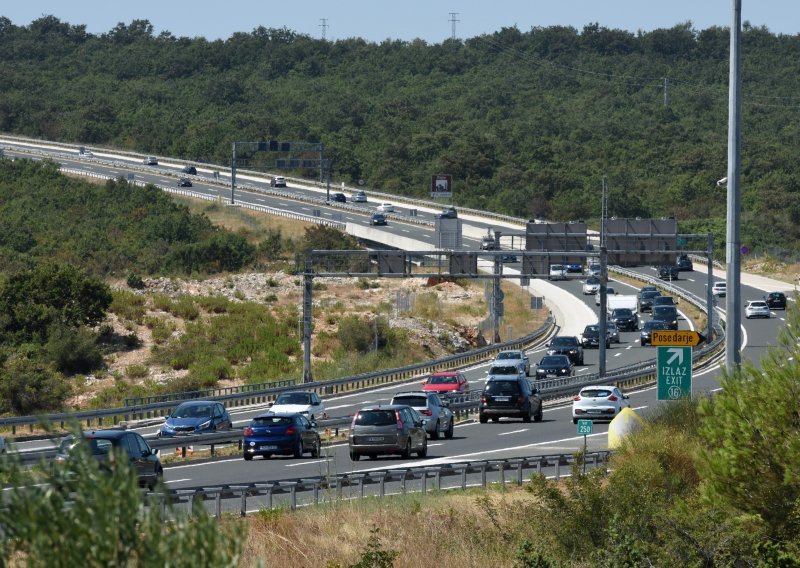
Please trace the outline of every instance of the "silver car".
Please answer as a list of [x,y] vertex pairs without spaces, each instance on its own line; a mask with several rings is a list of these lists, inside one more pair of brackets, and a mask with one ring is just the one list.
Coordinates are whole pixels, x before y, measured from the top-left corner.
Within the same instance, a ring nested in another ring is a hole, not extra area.
[[530,362],[524,350],[505,350],[499,352],[496,356],[494,362],[500,364],[511,364],[513,361],[523,365],[527,377],[530,376]]
[[431,439],[438,439],[442,432],[447,439],[453,438],[454,426],[454,414],[449,408],[449,402],[440,398],[438,394],[431,392],[416,391],[399,393],[392,398],[390,405],[407,405],[413,408],[426,419],[425,428]]
[[607,336],[608,335],[612,343],[619,343],[621,342],[619,333],[619,329],[616,323],[609,320],[606,323]]
[[380,405],[362,408],[353,417],[349,437],[349,450],[351,460],[358,461],[362,455],[367,455],[374,460],[378,455],[397,454],[406,459],[414,452],[421,458],[427,456],[427,436],[425,428],[425,421],[412,407],[405,405]]

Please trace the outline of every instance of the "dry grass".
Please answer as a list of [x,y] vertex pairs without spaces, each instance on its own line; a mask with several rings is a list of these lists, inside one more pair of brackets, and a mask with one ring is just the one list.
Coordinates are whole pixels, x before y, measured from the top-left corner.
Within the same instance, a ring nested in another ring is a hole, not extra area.
[[385,499],[370,499],[302,509],[294,513],[283,511],[264,511],[247,518],[248,534],[241,566],[257,566],[260,560],[265,566],[324,567],[330,563],[347,566],[359,561],[373,530],[377,529],[380,550],[398,552],[394,564],[396,568],[417,568],[421,566],[454,567],[512,566],[516,547],[502,537],[524,533],[524,510],[533,501],[530,493],[515,488],[502,491],[432,494],[423,500],[419,495]]

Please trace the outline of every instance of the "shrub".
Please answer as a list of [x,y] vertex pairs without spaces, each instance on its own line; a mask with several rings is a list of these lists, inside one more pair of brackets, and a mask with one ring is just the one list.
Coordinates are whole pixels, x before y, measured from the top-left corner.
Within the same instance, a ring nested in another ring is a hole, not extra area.
[[126,367],[125,371],[125,375],[129,378],[134,379],[147,377],[149,370],[147,366],[139,364],[134,364]]
[[64,401],[70,393],[70,387],[61,374],[57,372],[52,364],[23,355],[18,355],[8,359],[4,364],[0,376],[0,412],[12,412],[19,415],[29,415],[41,412],[60,410]]
[[145,284],[142,278],[137,274],[133,273],[129,273],[127,277],[126,282],[129,287],[133,289],[141,289],[145,288]]
[[139,323],[141,322],[146,312],[145,308],[146,298],[142,296],[126,290],[118,290],[113,292],[113,298],[109,307],[109,311],[115,314],[122,320],[127,320]]
[[104,367],[103,355],[97,341],[96,334],[84,327],[73,329],[58,327],[51,331],[44,349],[47,358],[54,363],[57,370],[68,375],[79,373],[85,374]]

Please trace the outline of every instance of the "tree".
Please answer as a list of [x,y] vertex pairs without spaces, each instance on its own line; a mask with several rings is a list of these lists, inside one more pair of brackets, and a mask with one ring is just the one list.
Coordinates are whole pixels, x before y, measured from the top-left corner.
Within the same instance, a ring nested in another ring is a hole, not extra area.
[[11,356],[0,369],[0,413],[12,412],[18,415],[30,415],[41,412],[60,410],[64,401],[70,392],[70,387],[62,375],[56,371],[52,364],[24,353]]

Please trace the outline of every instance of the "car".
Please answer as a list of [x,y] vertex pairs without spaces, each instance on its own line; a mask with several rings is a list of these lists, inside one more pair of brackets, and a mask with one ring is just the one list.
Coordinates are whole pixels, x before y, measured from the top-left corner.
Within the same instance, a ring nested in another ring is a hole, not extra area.
[[518,262],[518,258],[516,255],[510,254],[500,255],[500,261],[503,263],[514,263]]
[[274,413],[299,413],[307,417],[311,420],[326,418],[328,417],[324,404],[318,394],[314,392],[298,391],[288,391],[280,394],[274,402],[269,406],[269,412]]
[[481,395],[479,406],[479,423],[485,423],[491,418],[495,423],[502,417],[516,417],[521,418],[523,422],[530,422],[532,418],[537,422],[541,421],[543,416],[543,405],[537,389],[533,388],[527,378],[520,374],[515,377],[502,377],[490,378],[487,382]]
[[590,276],[601,276],[601,265],[598,263],[590,263],[586,269],[586,274]]
[[767,304],[770,309],[781,309],[785,310],[787,305],[787,298],[785,293],[781,292],[769,292],[764,298]]
[[347,201],[345,194],[341,193],[333,193],[332,195],[331,193],[330,201],[335,202],[342,203],[346,203]]
[[598,293],[600,288],[601,282],[599,278],[595,276],[590,276],[584,283],[582,287],[582,291],[584,295],[592,295]]
[[143,164],[146,165],[158,165],[158,161],[157,157],[153,156],[148,156],[143,159]]
[[603,420],[611,420],[619,414],[623,408],[630,408],[629,397],[617,387],[613,385],[584,386],[573,399],[572,408],[573,423],[577,424],[579,419]]
[[712,295],[716,297],[726,297],[727,286],[725,281],[715,281],[712,286]]
[[637,331],[639,328],[638,315],[628,308],[616,308],[611,311],[610,318],[611,322],[615,324],[621,331]]
[[313,459],[320,456],[321,440],[317,430],[316,422],[297,412],[268,412],[254,417],[243,432],[242,453],[244,461],[250,461],[254,456],[261,455],[266,459],[276,454],[290,454],[296,458],[301,458],[304,453],[309,453]]
[[403,458],[409,458],[414,451],[419,458],[427,457],[427,445],[426,420],[409,405],[378,405],[361,408],[353,415],[348,440],[350,459],[357,462],[363,454],[373,459],[380,455],[398,454]]
[[394,206],[393,204],[387,202],[381,204],[377,206],[376,211],[382,213],[388,213],[393,212],[395,211]]
[[550,264],[549,271],[548,280],[567,280],[567,272],[565,266],[562,264]]
[[182,173],[193,175],[197,175],[197,171],[196,167],[188,165],[187,165],[182,168]]
[[480,246],[480,250],[495,250],[496,246],[494,237],[486,235],[481,238]]
[[469,384],[463,373],[456,371],[442,371],[431,374],[426,380],[422,382],[422,391],[438,393],[444,395],[454,395],[465,394],[469,392]]
[[192,400],[179,404],[166,419],[157,435],[161,437],[172,437],[231,429],[232,423],[230,415],[222,403],[214,401]]
[[79,155],[83,156],[84,157],[94,157],[94,155],[92,151],[88,149],[81,148],[81,150],[79,150]]
[[572,262],[565,265],[567,273],[574,273],[581,274],[583,271],[583,267],[581,263],[577,262]]
[[491,380],[495,378],[527,377],[524,367],[520,362],[511,361],[507,363],[503,362],[493,362],[487,371],[487,380]]
[[644,294],[650,292],[658,292],[658,288],[655,286],[651,285],[647,285],[640,288],[638,294],[640,298]]
[[676,262],[676,266],[679,271],[693,271],[693,263],[688,255],[682,254],[684,255],[679,255]]
[[652,320],[660,320],[665,322],[668,330],[678,330],[678,314],[676,306],[658,306],[652,308]]
[[363,191],[355,191],[351,196],[351,201],[357,203],[363,203],[367,202],[367,197],[365,192]]
[[88,454],[99,461],[101,470],[108,471],[115,455],[122,456],[123,461],[134,468],[140,485],[153,489],[163,477],[163,468],[158,455],[159,450],[151,448],[145,439],[138,433],[122,429],[84,431],[81,436],[68,435],[61,440],[54,461],[58,464],[65,464],[79,447],[85,448]]
[[438,440],[442,433],[447,440],[453,438],[455,417],[453,412],[449,408],[449,402],[434,392],[402,392],[395,395],[390,401],[390,405],[406,405],[411,407],[426,419],[425,429],[431,439]]
[[567,355],[575,365],[584,365],[584,353],[581,344],[576,336],[554,336],[548,344],[546,351],[547,355]]
[[386,216],[382,213],[373,213],[370,220],[370,225],[374,226],[379,225],[387,225],[387,221]]
[[557,377],[570,376],[574,375],[574,366],[568,356],[564,355],[544,355],[537,365],[534,376],[538,379],[545,379],[551,377]]
[[[581,344],[583,348],[599,348],[600,342],[600,326],[597,324],[586,325],[581,336]],[[606,332],[605,345],[606,349],[610,348],[611,339]]]
[[180,178],[178,182],[178,186],[183,187],[192,187],[192,184],[193,185],[191,180],[187,178]]
[[507,363],[514,361],[522,364],[525,372],[528,377],[530,374],[530,361],[524,350],[518,350],[502,350],[496,355],[494,361],[498,363]]
[[437,213],[437,218],[442,219],[457,219],[458,217],[456,209],[451,206],[444,208],[438,215]]
[[271,186],[276,187],[286,187],[287,184],[284,176],[275,176],[271,181]]
[[661,295],[658,290],[647,290],[649,291],[640,292],[638,300],[638,311],[641,313],[652,310],[654,299]]
[[677,300],[671,296],[663,296],[659,295],[659,296],[653,298],[651,308],[653,308],[664,305],[673,306],[677,306]]
[[[607,287],[606,290],[606,297],[610,296],[615,295],[617,294],[615,289],[612,287]],[[599,287],[597,291],[595,294],[595,302],[596,306],[600,306],[600,292]]]
[[621,343],[619,332],[619,328],[615,322],[607,319],[606,324],[606,328],[607,334],[609,338],[612,343]]
[[677,280],[679,277],[679,271],[677,265],[662,265],[658,267],[658,277],[663,280]]
[[669,329],[666,322],[659,320],[651,320],[643,323],[640,333],[640,346],[652,345],[651,336],[653,331],[664,331]]
[[759,317],[767,318],[771,317],[770,309],[766,301],[762,300],[749,300],[745,307],[745,315],[747,319]]

